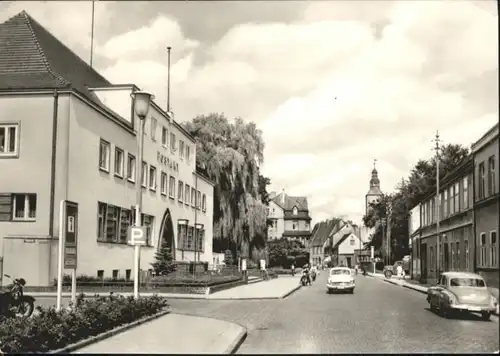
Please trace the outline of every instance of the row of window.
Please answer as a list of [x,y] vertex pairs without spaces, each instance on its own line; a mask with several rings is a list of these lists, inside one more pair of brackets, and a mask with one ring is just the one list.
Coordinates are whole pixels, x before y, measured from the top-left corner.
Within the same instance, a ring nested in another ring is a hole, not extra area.
[[[178,201],[185,204],[206,212],[206,195],[179,180],[177,183],[177,197]],[[142,176],[141,183],[144,188],[148,188],[155,193],[157,187],[157,171],[155,166],[149,165],[143,161],[142,164]],[[166,172],[161,172],[160,177],[160,191],[162,195],[175,199],[176,183],[176,178],[173,176],[168,176]],[[100,143],[99,162],[99,169],[108,173],[110,172],[111,150],[111,143],[101,139]],[[125,168],[125,152],[120,148],[115,146],[114,159],[114,175],[120,178],[125,178],[124,174]],[[130,152],[127,157],[126,179],[134,184],[136,176],[136,159]]]
[[[440,209],[439,211],[440,221],[460,212],[467,210],[471,207],[469,188],[471,180],[471,176],[467,176],[456,182],[440,193],[438,202]],[[436,199],[435,197],[422,204],[421,213],[421,218],[422,226],[426,226],[436,222]]]
[[483,199],[488,197],[496,193],[495,180],[495,156],[490,156],[487,161],[488,171],[486,177],[485,161],[479,163],[478,168],[478,199]]
[[[101,202],[98,203],[97,241],[102,242],[118,243],[127,244],[127,233],[128,227],[134,224],[135,218],[135,210],[132,210]],[[142,226],[145,226],[147,231],[147,245],[152,247],[152,239],[154,228],[154,216],[145,214],[141,214],[142,222]]]
[[204,250],[205,234],[205,230],[199,226],[195,228],[194,226],[190,226],[183,224],[178,224],[178,239],[179,249],[182,250],[196,251],[203,252]]
[[[177,148],[177,141],[175,133],[169,132],[167,128],[161,125],[161,143],[163,147],[167,149],[170,148],[171,153],[176,153],[178,148],[180,159],[182,160],[186,159],[188,163],[191,161],[191,147],[186,143],[182,140],[178,140],[179,144]],[[156,141],[156,135],[158,127],[157,119],[152,117],[148,119],[146,123],[149,127],[149,134],[152,140],[152,141]]]
[[[448,257],[450,265],[449,264],[448,269],[453,270],[462,270],[469,271],[470,267],[469,243],[466,239],[464,242],[464,257],[462,260],[460,253],[460,242],[452,242],[448,243]],[[430,271],[435,271],[437,262],[436,259],[436,254],[435,247],[431,246],[429,249],[429,267]],[[445,244],[441,243],[439,252],[440,256],[440,270],[444,270],[445,264],[445,259],[444,248]]]
[[497,235],[497,231],[492,231],[488,234],[484,232],[480,233],[478,257],[478,267],[485,267],[498,268],[498,254]]

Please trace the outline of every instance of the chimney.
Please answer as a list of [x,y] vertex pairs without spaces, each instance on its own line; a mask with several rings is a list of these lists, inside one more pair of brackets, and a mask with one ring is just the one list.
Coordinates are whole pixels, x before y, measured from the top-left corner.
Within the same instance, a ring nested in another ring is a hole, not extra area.
[[282,189],[282,199],[281,199],[283,206],[285,203],[285,191],[286,190]]

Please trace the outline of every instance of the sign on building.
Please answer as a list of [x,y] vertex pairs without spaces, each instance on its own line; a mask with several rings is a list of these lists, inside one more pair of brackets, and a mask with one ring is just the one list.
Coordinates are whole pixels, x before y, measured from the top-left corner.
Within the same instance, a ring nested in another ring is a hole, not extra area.
[[147,228],[143,226],[137,227],[139,226],[130,226],[128,229],[128,242],[129,244],[134,246],[139,245],[146,245],[147,243]]
[[78,225],[78,204],[74,202],[69,201],[65,201],[65,212],[64,216],[65,222],[65,226],[64,233],[65,231],[64,242],[64,269],[76,269],[77,267]]

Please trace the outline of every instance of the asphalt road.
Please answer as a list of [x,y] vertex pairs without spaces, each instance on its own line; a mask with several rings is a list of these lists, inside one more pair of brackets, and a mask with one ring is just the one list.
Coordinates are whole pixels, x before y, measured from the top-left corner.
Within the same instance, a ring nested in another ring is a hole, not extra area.
[[[494,317],[490,322],[483,321],[477,316],[473,315],[450,319],[443,318],[428,310],[428,305],[423,294],[369,277],[357,276],[355,295],[345,294],[326,294],[326,273],[322,273],[313,286],[302,288],[284,300],[219,301],[215,300],[169,300],[175,312],[204,316],[235,322],[246,326],[248,330],[247,338],[237,353],[412,353],[419,352],[468,353],[491,352],[499,349],[499,329],[498,318]],[[54,301],[39,299],[40,304],[50,304]]]

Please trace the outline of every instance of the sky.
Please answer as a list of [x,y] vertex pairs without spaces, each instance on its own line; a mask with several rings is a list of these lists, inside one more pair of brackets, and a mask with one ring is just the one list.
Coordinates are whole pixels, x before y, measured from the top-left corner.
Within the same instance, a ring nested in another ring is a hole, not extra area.
[[[313,223],[327,218],[342,216],[360,223],[375,158],[382,190],[389,194],[402,177],[407,177],[416,160],[431,158],[434,134],[438,129],[443,143],[458,143],[469,146],[498,121],[498,18],[495,0],[462,0],[440,1],[425,0],[387,1],[337,0],[339,1],[163,2],[108,1],[95,3],[94,67],[114,84],[133,83],[155,95],[157,103],[166,108],[167,46],[172,46],[171,89],[171,106],[177,121],[189,120],[200,114],[223,112],[228,118],[238,117],[255,122],[262,131],[266,146],[263,173],[273,181],[270,190],[283,191],[291,195],[307,196]],[[91,1],[0,2],[0,22],[24,10],[84,59],[90,59]]]

